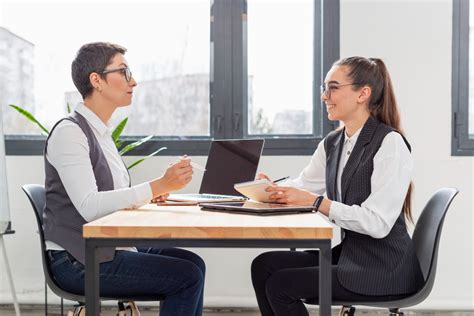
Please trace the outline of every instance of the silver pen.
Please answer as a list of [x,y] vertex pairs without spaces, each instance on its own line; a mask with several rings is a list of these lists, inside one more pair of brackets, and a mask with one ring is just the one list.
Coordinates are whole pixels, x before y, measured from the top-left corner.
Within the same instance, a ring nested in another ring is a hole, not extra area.
[[190,163],[193,168],[198,170],[204,172],[206,171],[205,167],[202,166],[196,163],[191,161]]

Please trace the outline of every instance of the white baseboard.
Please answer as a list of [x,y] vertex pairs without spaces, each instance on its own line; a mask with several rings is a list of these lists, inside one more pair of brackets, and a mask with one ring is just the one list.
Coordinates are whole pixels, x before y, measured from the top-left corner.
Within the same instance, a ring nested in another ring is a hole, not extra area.
[[409,309],[423,310],[421,309],[430,310],[454,310],[474,311],[474,298],[468,299],[470,298],[460,299],[431,299],[427,298],[424,302]]
[[247,297],[239,296],[241,297],[218,296],[213,296],[209,297],[204,297],[204,305],[207,307],[218,307],[222,308],[224,307],[257,308],[257,302],[255,297]]
[[[447,311],[451,310],[474,311],[474,304],[472,300],[467,298],[465,299],[436,299],[428,300],[418,305],[406,309],[409,310],[443,310]],[[221,308],[226,307],[257,308],[257,303],[255,297],[239,297],[217,296],[205,297],[205,307],[217,307]]]
[[[468,298],[464,299],[428,299],[424,302],[418,305],[406,309],[409,310],[437,310],[454,311],[458,310],[467,311],[474,311],[474,302]],[[210,296],[204,298],[204,304],[206,308],[257,308],[257,303],[255,297],[251,296],[230,297],[228,296]],[[28,293],[20,293],[16,295],[20,304],[36,304],[40,305],[44,304],[44,293],[32,292]],[[11,294],[2,292],[0,295],[0,304],[12,304]],[[48,304],[60,304],[60,299],[54,294],[48,291]],[[144,302],[139,305],[151,306],[156,304]],[[116,302],[103,302],[107,305],[114,305]],[[66,304],[70,304],[70,302],[66,300]]]

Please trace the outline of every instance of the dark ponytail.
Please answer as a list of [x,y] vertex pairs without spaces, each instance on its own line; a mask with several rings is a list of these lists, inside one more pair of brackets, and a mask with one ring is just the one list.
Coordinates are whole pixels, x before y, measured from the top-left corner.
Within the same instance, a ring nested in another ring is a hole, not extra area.
[[[385,64],[380,58],[367,58],[355,56],[342,59],[334,63],[335,66],[345,66],[349,68],[348,76],[354,84],[354,90],[368,85],[371,89],[371,97],[369,101],[369,108],[370,114],[381,122],[393,128],[404,135],[401,128],[400,115],[393,88],[391,79]],[[414,183],[410,182],[403,206],[403,212],[406,218],[409,222],[413,223],[411,208],[411,197]]]
[[384,63],[381,59],[373,58],[369,59],[376,63],[381,76],[383,85],[382,90],[376,101],[375,98],[371,98],[371,101],[375,99],[375,102],[370,102],[369,107],[372,116],[376,117],[380,121],[396,129],[401,132],[400,120],[400,116],[396,100],[394,93],[391,79],[387,69]]

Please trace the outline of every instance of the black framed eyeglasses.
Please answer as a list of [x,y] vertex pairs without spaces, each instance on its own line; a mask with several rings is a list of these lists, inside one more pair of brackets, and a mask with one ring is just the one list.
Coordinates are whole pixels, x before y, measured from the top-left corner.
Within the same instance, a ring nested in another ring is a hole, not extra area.
[[124,75],[127,82],[128,82],[131,80],[132,76],[132,74],[129,68],[127,67],[123,67],[125,68],[111,69],[102,71],[101,74],[106,74],[116,72],[122,72]]
[[355,85],[360,85],[360,83],[350,83],[346,84],[334,84],[326,85],[324,84],[320,86],[320,89],[321,97],[325,96],[329,99],[331,97],[331,93],[335,90],[337,90],[342,87],[346,86]]

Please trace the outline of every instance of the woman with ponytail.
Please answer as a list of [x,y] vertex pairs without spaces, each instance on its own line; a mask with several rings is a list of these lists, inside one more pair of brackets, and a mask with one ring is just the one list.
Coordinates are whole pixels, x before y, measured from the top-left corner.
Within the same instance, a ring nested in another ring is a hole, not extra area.
[[[270,196],[275,202],[302,205],[313,205],[315,210],[326,216],[330,221],[341,228],[344,236],[341,243],[333,249],[332,284],[332,296],[334,300],[372,301],[402,298],[416,292],[423,283],[423,277],[413,245],[406,228],[406,221],[412,222],[410,203],[413,164],[410,145],[402,133],[399,113],[390,77],[383,61],[377,58],[349,57],[335,62],[327,74],[321,90],[321,99],[326,105],[329,119],[342,122],[342,127],[328,134],[319,144],[308,165],[297,178],[280,185],[274,185],[266,190],[274,193]],[[319,297],[318,278],[319,280],[318,251],[274,251],[261,254],[252,263],[252,280],[260,310],[263,316],[276,315],[309,315],[301,299]],[[264,173],[260,177],[268,178]]]

